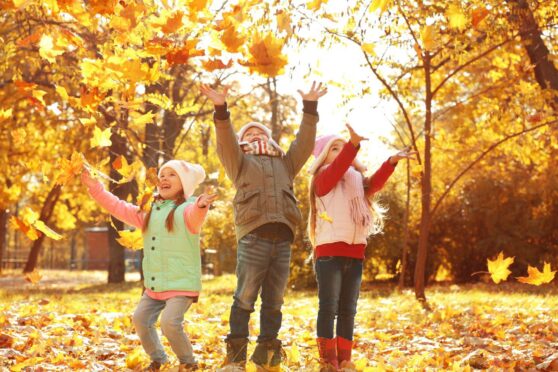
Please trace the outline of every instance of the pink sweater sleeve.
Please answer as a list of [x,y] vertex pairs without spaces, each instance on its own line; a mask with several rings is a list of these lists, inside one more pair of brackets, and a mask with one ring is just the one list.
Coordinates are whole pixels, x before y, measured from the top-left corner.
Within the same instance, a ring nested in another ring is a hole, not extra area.
[[194,203],[187,206],[184,211],[184,218],[186,226],[190,233],[195,234],[199,234],[202,226],[207,214],[209,207],[202,208],[198,206],[199,197]]
[[368,185],[366,192],[366,197],[371,197],[375,193],[382,189],[385,184],[394,171],[395,170],[395,166],[389,163],[389,159],[384,162],[378,170],[371,176],[365,179],[365,185]]
[[120,199],[108,191],[104,189],[103,185],[98,181],[88,186],[89,193],[93,199],[113,216],[119,220],[125,223],[141,229],[143,225],[144,217],[144,213],[138,213],[139,207],[124,201]]

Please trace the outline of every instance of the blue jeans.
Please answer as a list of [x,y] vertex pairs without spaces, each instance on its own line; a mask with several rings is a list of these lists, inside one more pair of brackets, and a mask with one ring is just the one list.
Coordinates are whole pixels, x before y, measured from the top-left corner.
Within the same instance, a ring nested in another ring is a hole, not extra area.
[[257,341],[262,342],[276,339],[282,322],[282,314],[281,309],[288,278],[291,252],[290,248],[291,240],[270,240],[259,237],[255,234],[247,234],[238,241],[236,274],[237,278],[237,287],[233,296],[234,300],[231,309],[229,323],[231,328],[227,339],[242,338],[247,338],[249,334],[248,322],[258,295],[261,291],[260,334]]
[[329,256],[317,258],[315,265],[318,287],[319,308],[317,322],[317,336],[324,338],[334,338],[334,326],[335,318],[337,318],[336,335],[349,340],[353,339],[354,322],[362,277],[363,264],[363,260],[354,258],[344,257]]

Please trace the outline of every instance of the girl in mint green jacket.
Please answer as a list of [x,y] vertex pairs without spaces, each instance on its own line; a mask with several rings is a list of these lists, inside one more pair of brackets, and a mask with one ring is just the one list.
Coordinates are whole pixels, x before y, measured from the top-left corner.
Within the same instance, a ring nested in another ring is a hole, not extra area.
[[100,182],[92,178],[86,170],[82,174],[82,182],[86,185],[91,196],[105,209],[116,218],[143,231],[144,249],[143,267],[145,291],[133,315],[133,322],[143,347],[152,360],[148,370],[159,370],[168,359],[155,329],[154,324],[161,313],[161,328],[180,362],[179,371],[189,371],[197,368],[191,344],[183,328],[184,315],[193,302],[197,301],[201,287],[201,261],[199,241],[199,233],[209,206],[215,200],[216,195],[201,194],[197,199],[192,197],[194,190],[206,178],[202,166],[179,160],[170,160],[159,169],[158,194],[149,212],[145,213],[139,207],[126,202],[105,190]]

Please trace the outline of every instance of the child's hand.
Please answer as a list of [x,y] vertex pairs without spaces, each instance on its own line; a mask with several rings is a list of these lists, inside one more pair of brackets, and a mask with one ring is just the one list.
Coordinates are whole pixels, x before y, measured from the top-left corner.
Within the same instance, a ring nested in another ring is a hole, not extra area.
[[312,84],[311,89],[307,92],[309,93],[305,93],[301,90],[297,90],[301,96],[303,100],[310,101],[316,101],[327,93],[327,89],[325,86],[322,90],[322,83],[319,83],[316,87],[316,83],[315,80]]
[[360,135],[356,133],[352,127],[351,128],[350,124],[346,123],[346,126],[349,132],[350,136],[350,142],[357,148],[361,141],[368,140],[368,138],[360,136]]
[[394,155],[389,158],[389,163],[392,165],[396,165],[398,161],[403,159],[416,160],[417,151],[408,151],[411,149],[407,148],[403,150]]
[[82,182],[85,186],[90,187],[94,186],[97,182],[91,175],[87,168],[86,169],[84,165],[81,175],[81,178]]
[[207,97],[217,106],[221,106],[225,104],[226,100],[226,98],[229,88],[228,86],[224,86],[222,91],[224,92],[220,93],[213,89],[208,85],[206,84],[202,84],[200,88],[201,93]]
[[218,194],[213,192],[213,187],[209,186],[205,188],[204,193],[200,195],[197,202],[197,206],[200,208],[205,208],[210,205],[218,198]]

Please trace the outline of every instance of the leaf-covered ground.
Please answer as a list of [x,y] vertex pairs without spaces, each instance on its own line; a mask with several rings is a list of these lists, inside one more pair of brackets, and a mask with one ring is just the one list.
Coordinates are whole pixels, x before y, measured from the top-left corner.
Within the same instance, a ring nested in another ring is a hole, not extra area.
[[[558,370],[558,325],[555,318],[558,310],[558,289],[554,286],[534,287],[520,284],[480,285],[430,287],[427,293],[434,312],[426,313],[416,301],[411,291],[399,293],[387,285],[365,287],[361,293],[357,317],[355,362],[358,371],[441,370],[467,370],[478,369],[501,370]],[[86,370],[93,371],[138,369],[147,365],[148,361],[133,330],[131,316],[141,292],[137,282],[115,285],[105,285],[105,273],[67,272],[44,272],[42,280],[37,285],[26,284],[21,276],[5,275],[0,278],[0,370]],[[223,358],[224,345],[222,340],[228,330],[228,312],[235,280],[232,275],[206,281],[204,293],[199,302],[186,315],[186,327],[193,343],[202,370],[216,370]],[[314,336],[317,300],[314,292],[288,292],[284,309],[284,321],[281,336],[288,356],[283,371],[318,371],[317,355]],[[259,317],[253,316],[251,326],[252,334],[256,334]],[[249,353],[255,345],[251,341]]]

